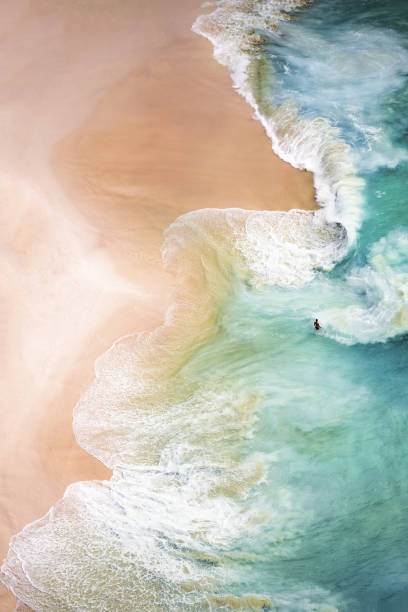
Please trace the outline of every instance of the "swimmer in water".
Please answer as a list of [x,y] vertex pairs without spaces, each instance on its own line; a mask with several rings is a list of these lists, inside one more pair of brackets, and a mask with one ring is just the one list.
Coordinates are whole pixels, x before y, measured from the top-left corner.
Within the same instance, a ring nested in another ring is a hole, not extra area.
[[316,319],[314,322],[314,326],[316,330],[319,330],[321,327],[317,318]]

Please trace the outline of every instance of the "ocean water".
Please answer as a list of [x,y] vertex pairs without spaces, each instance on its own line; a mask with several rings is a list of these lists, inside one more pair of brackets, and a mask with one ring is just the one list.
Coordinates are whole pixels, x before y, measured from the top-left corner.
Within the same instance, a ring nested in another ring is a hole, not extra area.
[[[229,67],[235,85],[262,122],[276,152],[297,167],[313,170],[320,209],[317,213],[294,211],[287,213],[203,210],[180,217],[165,233],[164,262],[179,274],[177,294],[163,326],[153,333],[120,339],[96,364],[96,380],[75,409],[74,431],[80,444],[114,470],[111,482],[74,483],[49,513],[14,537],[0,577],[21,601],[34,610],[67,611],[262,610],[299,611],[402,612],[408,609],[408,454],[405,449],[408,426],[407,378],[408,286],[408,143],[408,4],[394,0],[318,0],[309,4],[293,0],[227,0],[216,3],[193,27],[213,42],[216,59]],[[323,327],[317,334],[312,325],[317,316]]]

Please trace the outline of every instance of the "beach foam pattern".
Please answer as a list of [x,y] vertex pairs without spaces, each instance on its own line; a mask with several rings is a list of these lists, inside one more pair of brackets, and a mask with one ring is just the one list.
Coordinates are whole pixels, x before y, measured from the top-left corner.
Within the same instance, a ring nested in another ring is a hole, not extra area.
[[307,5],[305,1],[263,0],[255,3],[241,0],[229,0],[217,4],[217,8],[211,14],[199,17],[193,27],[194,31],[208,38],[214,46],[214,55],[217,61],[229,68],[235,87],[254,109],[256,118],[261,121],[271,141],[275,153],[295,167],[313,172],[317,199],[323,210],[317,213],[321,223],[341,223],[346,228],[349,244],[353,244],[362,219],[362,198],[361,193],[364,183],[357,175],[350,148],[341,138],[340,131],[323,118],[308,119],[300,116],[295,99],[279,106],[273,99],[273,78],[266,68],[267,63],[262,46],[272,36],[278,36],[278,24],[290,18],[289,11]]
[[[216,59],[230,68],[235,85],[253,107],[269,136],[276,152],[296,167],[313,170],[321,212],[250,212],[237,209],[196,211],[178,218],[165,233],[163,261],[177,276],[173,303],[162,326],[153,332],[122,338],[96,362],[96,379],[75,409],[74,431],[80,445],[114,470],[110,482],[75,483],[45,517],[28,526],[11,541],[10,552],[2,567],[2,579],[24,604],[35,610],[161,610],[280,610],[286,612],[367,612],[406,586],[404,567],[406,527],[405,455],[392,454],[407,426],[401,381],[407,362],[398,336],[407,331],[407,232],[403,229],[386,231],[362,251],[361,226],[364,181],[356,175],[357,157],[340,130],[325,117],[301,115],[296,100],[274,103],[275,85],[264,45],[279,36],[279,25],[290,22],[290,11],[305,5],[299,1],[218,1],[213,12],[198,19],[193,28],[214,42]],[[317,335],[311,324],[317,313],[324,325]],[[398,150],[390,166],[405,158]],[[397,351],[389,351],[388,339],[392,337]],[[354,244],[353,258],[346,249]]]
[[391,338],[408,332],[408,234],[399,230],[394,230],[372,245],[370,250],[367,265],[352,269],[348,277],[346,286],[349,302],[340,308],[330,308],[323,313],[328,326],[328,334],[337,340],[349,344],[360,342],[364,343],[373,342],[384,342]]
[[263,481],[265,467],[261,454],[247,451],[245,440],[250,438],[257,419],[258,394],[241,386],[218,364],[213,372],[210,357],[189,366],[200,347],[211,345],[218,332],[218,316],[233,287],[245,281],[258,288],[266,284],[299,285],[312,277],[315,266],[331,266],[334,244],[342,244],[338,226],[321,228],[312,214],[294,210],[290,213],[254,213],[237,209],[221,211],[210,209],[187,214],[179,219],[167,230],[163,253],[167,265],[178,272],[179,283],[164,325],[152,333],[121,339],[96,362],[96,380],[75,409],[74,431],[81,446],[114,470],[112,481],[73,484],[46,517],[30,525],[12,540],[10,553],[2,568],[2,578],[20,599],[35,610],[124,609],[226,609],[251,610],[272,608],[272,602],[264,595],[231,596],[221,592],[226,573],[232,579],[235,565],[226,555],[233,542],[244,533],[256,533],[267,518],[252,507],[244,508],[251,491]]

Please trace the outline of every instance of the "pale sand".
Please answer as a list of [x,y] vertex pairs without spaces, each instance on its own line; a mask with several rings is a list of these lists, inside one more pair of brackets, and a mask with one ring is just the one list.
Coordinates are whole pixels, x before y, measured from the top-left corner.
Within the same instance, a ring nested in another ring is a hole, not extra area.
[[[46,512],[72,481],[110,476],[108,470],[76,445],[71,428],[72,410],[81,392],[92,378],[94,361],[118,336],[157,326],[169,301],[171,278],[160,266],[161,233],[179,214],[202,207],[236,207],[259,209],[315,208],[312,176],[289,167],[275,156],[261,126],[252,119],[250,107],[232,90],[229,75],[212,58],[211,44],[189,31],[201,9],[199,0],[134,0],[87,0],[17,2],[8,0],[0,6],[0,83],[1,87],[0,110],[2,172],[0,176],[2,249],[0,288],[2,304],[3,365],[0,466],[1,555],[5,556],[10,536]],[[4,588],[0,594],[0,611],[13,609],[13,599]]]

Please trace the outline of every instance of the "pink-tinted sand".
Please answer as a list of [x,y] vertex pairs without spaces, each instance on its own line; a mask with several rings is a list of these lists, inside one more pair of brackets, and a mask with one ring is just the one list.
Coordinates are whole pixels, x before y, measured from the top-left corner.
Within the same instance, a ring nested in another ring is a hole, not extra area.
[[[191,32],[191,25],[202,10],[198,0],[143,0],[99,1],[5,0],[0,6],[0,110],[2,169],[0,180],[1,275],[2,389],[0,468],[1,556],[5,557],[10,537],[46,512],[72,481],[109,477],[109,471],[76,444],[71,428],[73,406],[93,376],[93,361],[121,335],[158,326],[171,296],[172,277],[161,268],[160,249],[163,230],[180,214],[203,207],[266,209],[315,208],[312,175],[298,171],[276,158],[260,124],[253,120],[248,105],[233,91],[227,71],[213,60],[211,44]],[[14,598],[1,586],[0,611],[13,610]]]

